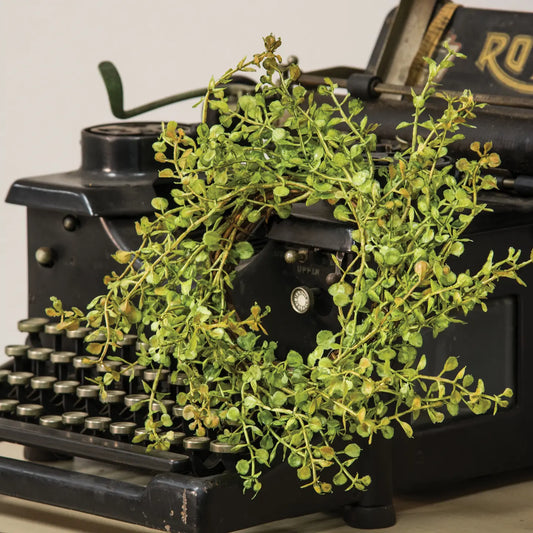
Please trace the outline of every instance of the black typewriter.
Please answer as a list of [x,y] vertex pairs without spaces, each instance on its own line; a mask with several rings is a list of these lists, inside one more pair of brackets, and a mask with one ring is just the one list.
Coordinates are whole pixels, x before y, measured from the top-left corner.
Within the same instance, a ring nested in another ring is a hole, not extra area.
[[[115,267],[110,254],[137,247],[133,221],[151,212],[151,198],[168,194],[168,184],[159,180],[151,146],[160,133],[159,123],[123,122],[86,128],[82,133],[82,163],[79,171],[21,179],[13,184],[6,201],[27,207],[28,225],[29,289],[28,316],[35,317],[19,321],[20,343],[4,347],[9,362],[0,369],[0,439],[24,446],[25,461],[0,456],[0,493],[144,525],[156,529],[186,533],[226,532],[277,519],[320,511],[339,511],[354,528],[388,527],[394,523],[393,491],[403,492],[533,465],[533,394],[527,380],[533,372],[533,359],[528,355],[533,343],[533,273],[525,272],[526,287],[502,283],[488,303],[488,313],[472,312],[467,326],[454,326],[435,339],[425,339],[424,350],[436,373],[450,353],[458,353],[473,374],[482,376],[490,393],[510,387],[516,392],[511,406],[494,417],[463,414],[437,427],[419,418],[416,438],[374,442],[359,467],[372,475],[370,490],[358,495],[339,491],[324,497],[299,488],[298,480],[288,465],[277,465],[264,475],[263,489],[254,500],[242,493],[241,480],[234,470],[236,456],[222,443],[192,435],[182,417],[182,409],[168,399],[175,439],[169,451],[146,454],[143,443],[131,444],[144,418],[142,412],[130,409],[145,396],[141,382],[155,379],[152,369],[135,366],[100,400],[97,387],[87,380],[106,370],[88,363],[85,338],[90,331],[84,328],[65,332],[41,316],[52,294],[60,298],[66,307],[86,302],[102,292],[101,278]],[[395,126],[411,114],[411,104],[403,98],[424,76],[423,56],[438,57],[443,39],[469,57],[442,78],[443,88],[454,92],[469,87],[479,99],[489,103],[451,157],[461,157],[473,140],[492,141],[502,160],[498,189],[484,199],[494,212],[476,222],[469,235],[474,243],[463,261],[479,265],[491,249],[502,256],[509,246],[525,250],[533,248],[533,23],[533,14],[466,9],[448,2],[404,1],[387,18],[366,70],[340,67],[302,74],[301,83],[312,87],[328,76],[354,96],[365,100],[369,119],[380,124],[378,132],[381,149],[389,151],[399,142]],[[267,329],[283,348],[305,349],[318,330],[331,326],[335,319],[330,300],[319,296],[327,286],[331,254],[341,255],[351,248],[350,232],[324,209],[294,209],[290,219],[275,221],[256,244],[256,255],[240,268],[233,295],[236,307],[248,308],[259,296],[274,309]],[[122,119],[157,106],[161,101],[130,112],[122,110],[120,80],[109,65],[105,67],[114,114]],[[135,336],[129,334],[122,343],[122,358],[129,361],[140,347]],[[165,384],[172,399],[186,384],[179,379]],[[117,470],[127,473],[119,478],[107,472]],[[86,471],[87,462],[100,465]]]

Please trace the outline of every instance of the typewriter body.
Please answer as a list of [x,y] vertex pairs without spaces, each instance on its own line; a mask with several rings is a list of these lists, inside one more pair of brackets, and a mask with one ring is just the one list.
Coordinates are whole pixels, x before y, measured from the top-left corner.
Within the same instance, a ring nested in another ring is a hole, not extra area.
[[[470,373],[483,378],[491,394],[510,387],[516,392],[510,407],[493,417],[464,414],[436,426],[419,418],[414,438],[373,442],[359,468],[371,474],[373,482],[368,492],[358,495],[338,491],[328,497],[301,490],[293,470],[285,465],[274,466],[264,477],[263,489],[255,499],[243,494],[240,480],[233,470],[234,458],[224,449],[188,434],[179,409],[169,404],[178,438],[170,451],[146,454],[142,444],[130,444],[141,414],[129,411],[135,396],[143,393],[141,381],[151,379],[150,369],[142,369],[119,385],[103,404],[86,380],[100,370],[84,363],[86,329],[64,333],[42,318],[20,320],[23,343],[5,347],[10,360],[0,371],[0,439],[25,445],[26,461],[0,457],[0,493],[74,509],[170,531],[189,533],[225,532],[276,519],[319,511],[339,510],[351,526],[365,528],[385,527],[394,524],[393,491],[407,491],[533,465],[533,393],[527,379],[533,372],[533,360],[529,355],[533,342],[533,272],[522,275],[529,287],[503,282],[488,302],[488,313],[471,312],[468,325],[453,326],[435,339],[426,339],[423,349],[432,372],[441,368],[448,355],[458,355]],[[465,9],[447,2],[404,1],[386,20],[367,69],[335,68],[302,74],[302,83],[311,86],[326,75],[365,101],[369,120],[381,124],[377,132],[382,147],[387,150],[397,142],[395,125],[409,117],[412,105],[402,97],[424,77],[421,55],[438,57],[440,41],[446,40],[469,57],[441,79],[444,90],[468,89],[490,103],[450,156],[466,154],[472,141],[492,141],[503,162],[497,177],[500,189],[483,198],[494,212],[482,216],[469,231],[472,242],[461,261],[473,268],[482,264],[490,249],[502,257],[510,246],[526,250],[533,248],[533,53],[532,14]],[[137,244],[133,221],[151,212],[151,198],[168,194],[169,183],[159,180],[151,146],[159,134],[159,123],[127,122],[90,127],[82,132],[82,168],[69,173],[21,179],[14,183],[6,201],[27,207],[28,225],[29,290],[28,317],[40,317],[52,294],[63,300],[65,307],[84,304],[103,291],[102,277],[117,266],[110,256],[118,249],[133,249]],[[282,349],[308,350],[320,328],[335,329],[335,308],[323,292],[335,274],[331,255],[342,255],[351,249],[350,231],[319,206],[313,209],[295,208],[290,219],[274,221],[254,244],[255,256],[240,266],[233,297],[237,309],[247,308],[257,299],[273,308],[266,328]],[[118,479],[100,469],[100,475],[83,471],[84,460],[98,460],[131,475]],[[137,349],[134,336],[125,339],[121,354],[127,359]],[[181,384],[168,384],[174,395]]]

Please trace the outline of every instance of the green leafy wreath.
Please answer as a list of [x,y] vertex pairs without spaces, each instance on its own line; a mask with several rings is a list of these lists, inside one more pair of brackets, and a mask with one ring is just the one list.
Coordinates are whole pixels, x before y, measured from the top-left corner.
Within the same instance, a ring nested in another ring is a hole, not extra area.
[[[142,342],[135,363],[158,370],[154,383],[144,383],[149,413],[144,425],[150,448],[169,448],[173,424],[158,386],[169,369],[171,383],[181,379],[187,386],[175,397],[190,428],[198,435],[214,434],[243,455],[235,466],[247,489],[260,490],[262,471],[280,458],[296,469],[299,480],[323,494],[332,491],[332,484],[363,490],[371,481],[352,466],[361,453],[360,444],[378,435],[391,439],[398,425],[410,438],[413,433],[411,423],[424,411],[435,424],[457,414],[462,403],[477,414],[507,406],[509,388],[497,396],[485,394],[483,382],[467,374],[455,357],[449,357],[439,375],[424,375],[425,355],[419,355],[424,328],[438,334],[486,299],[501,276],[518,279],[517,270],[533,261],[519,262],[520,252],[510,249],[507,257],[496,262],[490,254],[480,271],[455,273],[448,264],[449,257],[463,255],[466,229],[477,215],[488,208],[479,201],[479,191],[495,188],[495,179],[487,172],[500,163],[490,144],[470,146],[478,158],[440,165],[449,144],[463,136],[457,131],[473,117],[477,106],[468,90],[457,98],[438,93],[436,77],[458,54],[449,49],[442,63],[429,62],[429,79],[420,94],[413,94],[413,119],[397,127],[412,127],[412,137],[404,149],[376,164],[372,154],[376,144],[375,125],[368,123],[359,100],[339,95],[335,84],[328,80],[315,93],[298,84],[300,72],[296,65],[285,66],[277,52],[281,42],[272,35],[264,39],[265,50],[226,72],[218,81],[211,80],[203,102],[203,118],[193,139],[173,121],[165,125],[160,140],[154,144],[157,161],[171,165],[158,174],[176,182],[170,199],[154,198],[154,218],[144,217],[134,225],[142,241],[136,251],[119,251],[113,256],[125,268],[106,277],[107,293],[92,300],[86,314],[75,308],[66,312],[56,298],[47,314],[60,317],[65,328],[76,328],[83,319],[94,331],[88,350],[102,362],[118,358],[113,353],[126,333],[135,332]],[[341,276],[328,290],[338,310],[339,331],[319,331],[312,353],[290,352],[284,360],[276,358],[276,343],[263,331],[262,318],[270,311],[258,302],[247,316],[238,316],[229,299],[238,263],[255,254],[249,239],[260,226],[290,215],[294,203],[331,203],[335,219],[352,227],[353,250],[342,263],[333,257]],[[226,92],[233,75],[261,68],[262,74],[254,92],[231,101]],[[441,118],[421,119],[428,97],[441,97],[445,105]],[[103,390],[120,376],[111,368],[97,380]],[[210,126],[206,123],[208,110],[218,113],[218,123]],[[154,417],[157,402],[163,415]]]

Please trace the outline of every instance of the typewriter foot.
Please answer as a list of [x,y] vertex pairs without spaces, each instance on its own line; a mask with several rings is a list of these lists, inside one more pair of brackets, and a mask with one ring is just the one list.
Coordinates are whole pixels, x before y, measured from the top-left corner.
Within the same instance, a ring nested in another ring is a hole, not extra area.
[[392,502],[390,505],[386,505],[367,507],[356,504],[344,507],[343,518],[347,525],[351,527],[363,529],[370,529],[385,528],[393,526],[396,522],[395,510]]

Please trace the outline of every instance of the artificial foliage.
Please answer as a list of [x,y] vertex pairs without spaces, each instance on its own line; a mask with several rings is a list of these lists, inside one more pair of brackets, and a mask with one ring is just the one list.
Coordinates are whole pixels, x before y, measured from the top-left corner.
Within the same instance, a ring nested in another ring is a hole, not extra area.
[[[176,182],[170,198],[154,198],[154,217],[144,217],[134,226],[142,242],[136,251],[120,250],[114,256],[122,269],[105,277],[107,292],[91,301],[85,313],[76,307],[66,312],[56,298],[47,314],[60,317],[64,328],[75,328],[85,321],[94,331],[88,350],[102,362],[116,358],[116,347],[126,333],[136,333],[142,342],[134,362],[158,370],[154,383],[144,383],[149,413],[144,426],[151,447],[167,448],[173,421],[163,404],[156,416],[154,404],[168,397],[157,389],[165,369],[186,385],[174,400],[184,407],[183,415],[193,432],[233,444],[241,456],[236,466],[246,489],[260,490],[262,472],[281,459],[293,467],[303,486],[312,486],[318,493],[330,493],[333,485],[362,490],[371,482],[370,476],[358,472],[357,459],[377,434],[389,440],[399,430],[413,436],[412,422],[423,412],[436,424],[465,406],[478,415],[508,406],[509,388],[498,395],[485,394],[483,381],[472,377],[452,353],[438,375],[425,374],[423,332],[438,334],[483,303],[501,277],[521,281],[516,272],[532,260],[519,260],[520,252],[510,249],[507,258],[488,257],[480,270],[455,272],[448,263],[469,245],[465,233],[474,218],[488,208],[479,200],[480,192],[496,187],[489,170],[500,163],[490,144],[472,144],[472,159],[446,160],[448,145],[459,138],[478,107],[468,90],[458,97],[439,93],[436,78],[441,70],[452,67],[453,50],[438,64],[430,60],[428,81],[420,94],[413,93],[412,120],[397,127],[411,133],[402,151],[375,161],[376,125],[367,122],[361,101],[341,94],[329,80],[315,92],[298,85],[299,67],[283,64],[278,52],[280,41],[271,35],[264,39],[265,49],[210,83],[203,102],[203,118],[194,137],[187,135],[174,121],[164,125],[160,140],[154,144],[155,158],[165,165],[159,176]],[[338,331],[319,331],[311,353],[289,352],[285,358],[276,355],[276,343],[263,328],[262,318],[271,311],[258,301],[245,316],[238,316],[230,300],[236,265],[255,254],[249,237],[273,220],[290,216],[293,203],[329,202],[335,218],[352,228],[353,249],[337,267],[342,275],[328,290],[338,310]],[[228,98],[227,87],[233,75],[260,69],[260,79],[254,91],[235,100]],[[440,97],[444,110],[441,116],[422,118],[428,97]],[[97,380],[103,393],[120,376],[112,369]],[[217,112],[218,122],[210,126],[205,122],[209,109]]]

